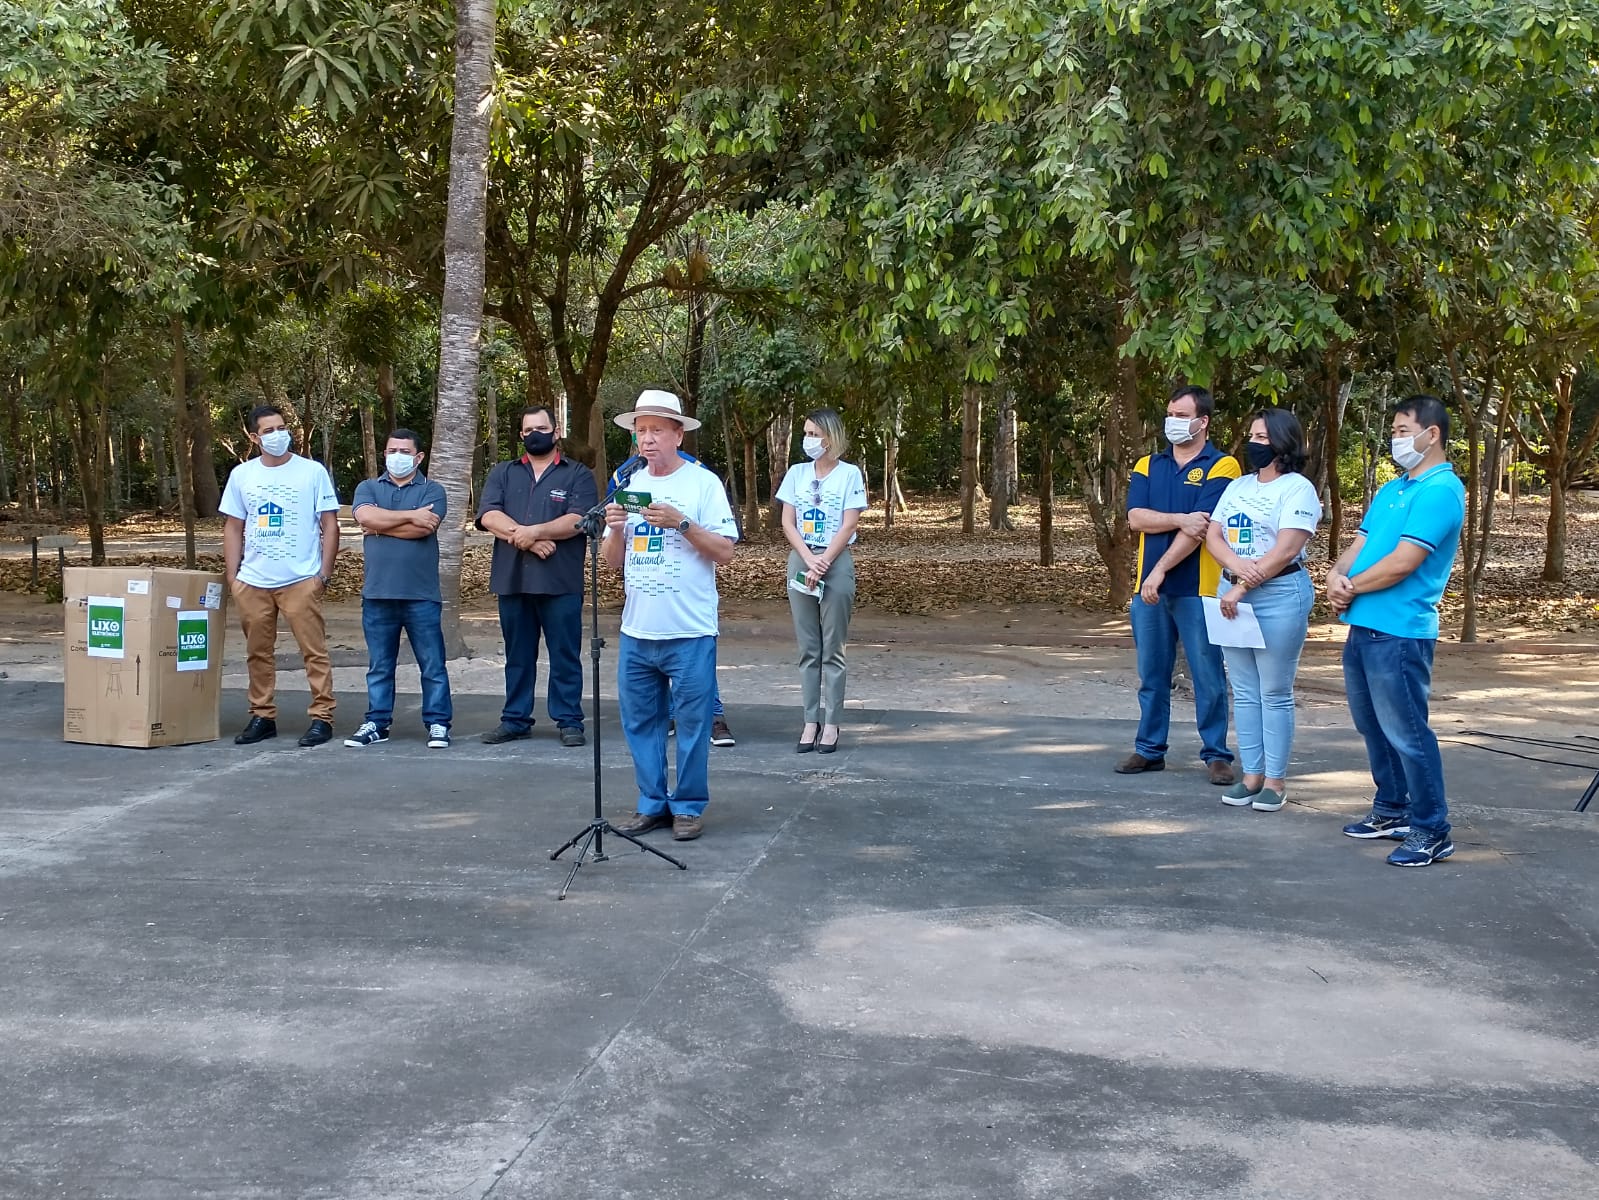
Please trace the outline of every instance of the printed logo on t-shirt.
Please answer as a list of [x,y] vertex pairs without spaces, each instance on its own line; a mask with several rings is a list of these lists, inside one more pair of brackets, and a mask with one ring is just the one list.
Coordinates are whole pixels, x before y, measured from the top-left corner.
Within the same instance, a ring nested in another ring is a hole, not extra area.
[[1202,483],[1204,476],[1204,470],[1200,467],[1194,467],[1189,470],[1186,477],[1187,484],[1198,484]]
[[257,537],[282,537],[284,532],[284,508],[270,501],[266,501],[257,509]]
[[1246,513],[1238,512],[1227,517],[1226,530],[1229,544],[1235,552],[1243,556],[1248,556],[1253,547],[1255,538],[1253,521]]
[[819,507],[813,507],[805,510],[801,515],[801,530],[802,538],[808,542],[814,539],[826,537],[827,523],[827,512]]
[[632,552],[636,554],[656,554],[664,551],[664,529],[650,525],[647,521],[642,521],[632,527]]

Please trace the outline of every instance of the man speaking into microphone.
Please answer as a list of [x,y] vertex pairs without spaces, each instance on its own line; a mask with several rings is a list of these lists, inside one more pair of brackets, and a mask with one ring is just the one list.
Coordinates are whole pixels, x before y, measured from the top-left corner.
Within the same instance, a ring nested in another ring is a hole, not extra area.
[[[738,531],[720,479],[704,468],[679,456],[684,433],[701,424],[683,414],[678,396],[668,391],[644,390],[631,411],[616,416],[615,423],[634,432],[643,464],[606,508],[605,559],[610,566],[623,571],[625,598],[618,663],[618,688],[623,731],[634,763],[637,791],[636,816],[617,828],[634,835],[670,826],[675,840],[692,840],[702,833],[702,815],[708,802],[708,764],[714,691],[719,599],[714,568],[732,560]],[[667,788],[667,723],[676,716],[676,786]]]

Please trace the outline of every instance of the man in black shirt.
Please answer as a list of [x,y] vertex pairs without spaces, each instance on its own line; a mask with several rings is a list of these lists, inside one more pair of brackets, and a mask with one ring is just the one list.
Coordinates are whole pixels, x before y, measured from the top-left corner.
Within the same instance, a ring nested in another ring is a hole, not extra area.
[[521,457],[495,466],[484,483],[476,525],[495,536],[490,584],[498,602],[505,652],[506,698],[498,728],[483,735],[483,742],[497,744],[527,737],[531,730],[540,634],[549,655],[547,709],[559,729],[562,746],[584,745],[581,650],[584,544],[578,528],[580,517],[598,502],[594,479],[590,469],[559,454],[553,411],[541,404],[523,410],[519,430],[525,452]]

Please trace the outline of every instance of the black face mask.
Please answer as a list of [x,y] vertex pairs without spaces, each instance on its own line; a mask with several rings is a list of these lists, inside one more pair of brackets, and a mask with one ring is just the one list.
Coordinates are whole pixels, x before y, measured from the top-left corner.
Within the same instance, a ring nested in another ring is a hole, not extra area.
[[556,439],[553,432],[535,430],[523,435],[522,442],[529,455],[536,458],[544,457],[552,452],[555,446]]
[[1252,468],[1257,471],[1271,465],[1278,456],[1277,452],[1270,444],[1249,442],[1246,446],[1246,454]]

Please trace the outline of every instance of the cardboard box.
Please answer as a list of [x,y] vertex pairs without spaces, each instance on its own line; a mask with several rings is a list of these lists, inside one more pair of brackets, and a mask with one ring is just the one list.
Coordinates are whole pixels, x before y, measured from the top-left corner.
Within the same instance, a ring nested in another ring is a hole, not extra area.
[[131,747],[152,747],[210,741],[218,738],[225,619],[223,579],[219,573],[129,566],[67,568],[64,583],[65,704],[63,734],[65,741]]

